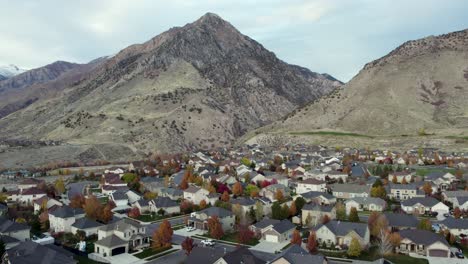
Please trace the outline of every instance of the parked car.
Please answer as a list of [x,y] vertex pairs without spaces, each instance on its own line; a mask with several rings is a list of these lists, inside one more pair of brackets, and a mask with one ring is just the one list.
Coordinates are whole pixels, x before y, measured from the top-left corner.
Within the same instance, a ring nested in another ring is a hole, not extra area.
[[214,246],[215,244],[215,242],[213,240],[209,239],[205,240],[202,240],[201,243],[203,246]]
[[187,226],[186,229],[187,232],[191,232],[195,230],[196,230],[196,228],[191,226]]
[[448,213],[444,213],[443,216],[445,217],[449,217],[451,215]]
[[460,259],[464,259],[464,255],[460,252],[456,252],[455,255],[456,257]]

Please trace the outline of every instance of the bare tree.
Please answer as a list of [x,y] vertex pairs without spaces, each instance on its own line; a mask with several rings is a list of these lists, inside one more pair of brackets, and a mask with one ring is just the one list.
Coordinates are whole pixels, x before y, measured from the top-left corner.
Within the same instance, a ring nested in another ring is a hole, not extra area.
[[393,246],[390,239],[390,233],[386,230],[381,228],[378,241],[378,250],[381,256],[387,255],[392,253],[393,247]]

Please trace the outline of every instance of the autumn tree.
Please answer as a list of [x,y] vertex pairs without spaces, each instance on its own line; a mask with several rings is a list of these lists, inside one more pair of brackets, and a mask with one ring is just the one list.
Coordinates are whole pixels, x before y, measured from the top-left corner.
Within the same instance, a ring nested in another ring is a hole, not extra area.
[[246,225],[245,225],[242,224],[237,227],[237,240],[239,244],[246,244],[250,242],[254,237],[254,232]]
[[140,217],[141,213],[140,215],[140,211],[138,207],[133,207],[133,208],[129,210],[128,215],[128,216],[132,218],[136,218]]
[[370,192],[370,196],[373,197],[377,197],[382,199],[386,199],[387,195],[384,186],[380,185],[381,186],[376,186],[371,188]]
[[194,244],[194,240],[190,237],[186,237],[181,244],[182,249],[184,250],[186,255],[188,256],[196,245]]
[[214,215],[216,216],[211,216],[208,220],[208,227],[210,234],[210,236],[216,239],[219,239],[224,236],[224,232],[221,224],[219,220],[218,216]]
[[157,193],[153,192],[148,191],[150,192],[145,192],[143,196],[144,196],[144,199],[149,200],[155,199],[157,197]]
[[231,211],[235,216],[236,223],[239,223],[240,221],[243,217],[243,210],[240,204],[239,203],[235,203],[237,204],[232,205]]
[[179,185],[179,187],[180,189],[185,190],[189,187],[188,184],[188,183],[187,179],[183,179]]
[[453,214],[454,218],[458,219],[459,218],[462,216],[462,212],[459,207],[457,207],[453,210]]
[[110,201],[103,207],[101,215],[99,216],[99,220],[104,223],[108,223],[113,218],[113,214],[112,210],[115,206],[112,201]]
[[359,257],[361,253],[362,249],[362,248],[359,242],[356,238],[353,237],[349,246],[347,253],[348,256],[353,257]]
[[343,221],[346,220],[346,209],[342,202],[337,202],[335,206],[336,212],[336,216],[337,220]]
[[280,202],[283,201],[284,197],[284,196],[283,192],[279,189],[277,189],[275,195],[275,199]]
[[402,184],[408,184],[408,183],[405,176],[404,178],[403,176]]
[[226,191],[224,191],[221,197],[221,200],[224,202],[229,202],[230,198],[229,193]]
[[399,233],[397,232],[395,232],[390,234],[390,242],[394,248],[399,246],[401,242],[401,237]]
[[301,246],[302,242],[302,239],[300,234],[298,230],[294,230],[292,236],[291,240],[291,244],[295,244],[299,246]]
[[242,186],[240,182],[236,182],[233,186],[232,189],[232,193],[237,196],[242,195],[243,191],[243,190]]
[[348,220],[351,222],[358,222],[360,221],[356,207],[352,207],[350,211],[350,213],[348,217]]
[[61,177],[55,181],[55,189],[58,195],[62,195],[65,191],[65,186],[64,181],[62,177]]
[[84,206],[83,208],[87,217],[91,219],[96,220],[98,219],[98,216],[102,206],[98,199],[94,195],[90,195],[85,201]]
[[172,244],[171,243],[173,232],[173,230],[169,221],[168,220],[164,220],[160,225],[158,229],[157,228],[153,234],[152,240],[153,240],[152,246],[154,249],[158,249],[164,247],[168,247]]
[[398,184],[397,177],[394,175],[392,179],[392,183],[396,184],[397,182]]
[[295,216],[297,213],[296,204],[293,202],[289,208],[289,216]]
[[329,218],[328,214],[324,214],[321,218],[321,223],[325,225],[326,224],[331,221],[330,216]]
[[75,197],[74,195],[70,201],[70,202],[69,206],[73,208],[83,208],[85,203],[85,198],[84,196],[80,194],[76,194]]
[[317,253],[318,248],[317,250],[318,245],[315,231],[313,230],[311,230],[308,239],[307,244],[307,248],[309,252],[309,253],[313,254]]
[[432,194],[432,187],[430,183],[429,182],[425,182],[423,186],[423,190],[426,195],[429,196]]
[[259,201],[257,201],[255,205],[255,217],[257,221],[260,221],[263,217],[264,215],[264,211],[262,203]]
[[385,216],[386,215],[380,214],[377,218],[375,222],[371,225],[369,225],[370,231],[372,236],[377,237],[379,237],[381,230],[387,230],[388,228],[388,221]]
[[207,203],[204,199],[200,201],[199,205],[200,209],[205,209],[207,207]]

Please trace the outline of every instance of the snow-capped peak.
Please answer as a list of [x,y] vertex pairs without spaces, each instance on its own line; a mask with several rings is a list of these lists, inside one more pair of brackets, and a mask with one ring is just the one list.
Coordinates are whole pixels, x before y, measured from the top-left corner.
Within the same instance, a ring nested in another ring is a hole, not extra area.
[[1,75],[8,78],[22,73],[28,70],[20,68],[18,66],[11,64],[8,65],[0,66],[0,75]]

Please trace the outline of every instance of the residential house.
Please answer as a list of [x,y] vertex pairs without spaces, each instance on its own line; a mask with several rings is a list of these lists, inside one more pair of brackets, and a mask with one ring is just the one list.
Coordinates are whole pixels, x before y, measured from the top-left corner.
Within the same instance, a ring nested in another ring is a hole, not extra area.
[[410,183],[412,178],[413,177],[411,172],[409,171],[402,171],[398,172],[390,172],[387,179],[393,183],[395,183],[393,179],[395,178],[397,183],[402,183],[405,181],[406,183]]
[[32,188],[25,189],[21,189],[14,191],[7,192],[8,198],[9,201],[18,203],[23,204],[32,205],[34,200],[38,199],[47,195],[46,192],[36,187],[32,187]]
[[450,252],[449,245],[445,238],[445,237],[430,231],[414,229],[407,229],[399,232],[401,239],[400,246],[396,248],[397,252],[405,254],[414,253],[424,256],[439,257],[450,258]]
[[333,195],[337,198],[342,199],[348,199],[358,197],[369,197],[370,187],[366,185],[350,184],[333,184],[331,187]]
[[359,211],[376,211],[380,212],[384,211],[387,205],[385,200],[375,197],[354,197],[356,198],[352,198],[345,201],[346,213],[349,214],[351,210],[352,207],[354,207]]
[[233,229],[235,221],[235,216],[232,212],[220,207],[210,207],[197,212],[193,212],[190,216],[188,220],[188,225],[196,228],[202,230],[208,230],[208,219],[214,216],[217,216],[225,232],[231,231]]
[[[267,263],[267,262],[259,258],[252,254],[252,253],[248,248],[244,247],[237,247],[235,250],[227,253],[214,262],[212,263],[217,264],[240,264],[238,263],[247,264],[263,264]],[[205,261],[201,263],[211,263],[209,262],[205,262]]]
[[184,263],[187,264],[208,264],[213,263],[226,254],[226,252],[223,248],[219,247],[194,247],[191,252],[189,257],[187,257]]
[[389,230],[393,232],[401,230],[410,229],[416,229],[418,225],[419,221],[414,215],[412,215],[401,213],[397,213],[385,212],[384,215],[388,223]]
[[[341,171],[333,170],[325,172],[325,174],[320,174],[320,180],[329,181],[327,180],[336,181],[338,182],[341,181],[344,183],[346,183],[348,179],[348,174]],[[323,175],[323,179],[322,177]]]
[[454,205],[453,203],[454,208],[458,207],[460,209],[466,211],[468,211],[468,196],[464,196],[462,197],[457,197],[455,200]]
[[169,187],[169,188],[162,188],[158,194],[159,197],[168,197],[173,200],[178,200],[183,198],[184,196],[184,194],[182,190],[174,188]]
[[41,184],[46,182],[43,180],[38,179],[34,178],[27,178],[25,179],[19,183],[18,184],[18,188],[20,191],[32,188],[36,188]]
[[421,214],[430,213],[428,212],[448,213],[449,211],[449,207],[436,199],[432,197],[419,197],[415,198],[412,198],[401,202],[402,210],[406,212],[407,213],[413,213],[415,212]]
[[292,245],[285,250],[277,257],[270,261],[269,263],[274,264],[301,264],[306,263],[323,264],[327,264],[328,260],[321,254],[317,254],[313,255],[300,246],[296,245]]
[[325,192],[326,190],[326,183],[327,182],[319,180],[310,178],[298,183],[297,184],[296,193],[299,194],[300,194],[312,191],[319,192]]
[[326,205],[335,204],[336,202],[336,197],[335,197],[327,192],[322,192],[308,191],[310,192],[303,193],[296,196],[297,199],[297,197],[301,197],[308,203],[313,203],[317,204]]
[[454,207],[458,207],[459,205],[457,199],[457,198],[462,197],[468,197],[468,191],[462,190],[457,190],[455,191],[443,191],[442,194],[443,200],[448,202],[452,203]]
[[12,248],[8,249],[2,257],[2,263],[16,264],[37,263],[60,264],[75,264],[79,262],[74,259],[74,254],[60,247],[53,245],[43,245],[30,241],[25,241]]
[[268,217],[264,217],[263,219],[256,223],[251,225],[250,226],[249,228],[254,232],[256,237],[261,238],[264,233],[268,230],[272,228],[273,226],[274,225],[280,222],[280,220],[267,218]]
[[459,218],[460,219],[457,219],[452,217],[448,217],[443,220],[443,221],[439,222],[440,227],[441,226],[443,230],[447,230],[452,234],[456,236],[459,236],[464,237],[468,236],[468,220]]
[[311,203],[312,204],[307,204],[303,206],[301,213],[301,220],[303,225],[306,226],[315,226],[321,223],[324,216],[328,216],[330,220],[332,220],[336,218],[336,209],[331,205],[319,205]]
[[127,197],[127,199],[129,204],[133,204],[137,201],[143,198],[142,197],[142,196],[134,191],[130,190],[125,193]]
[[208,203],[209,198],[208,200],[209,191],[205,189],[195,186],[192,185],[183,192],[184,198],[185,199],[192,202],[193,203],[198,205],[203,200]]
[[272,225],[271,227],[261,234],[261,239],[262,239],[268,242],[281,243],[290,240],[292,236],[293,230],[294,232],[296,226],[287,219],[286,219]]
[[335,245],[344,245],[349,246],[353,238],[357,239],[361,245],[362,248],[366,248],[369,244],[370,240],[370,232],[367,223],[361,223],[347,222],[337,221],[333,220],[325,224],[321,224],[315,229],[316,231],[317,239],[320,244],[324,242],[328,245],[334,244]]
[[99,227],[104,226],[104,225],[94,220],[85,217],[78,219],[71,225],[71,233],[75,234],[78,232],[76,231],[81,231],[85,232],[86,236],[97,235],[97,231]]
[[436,171],[430,173],[424,177],[424,181],[429,181],[436,185],[438,189],[442,191],[450,189],[452,183],[456,181],[457,179],[454,175],[448,172],[440,172]]
[[122,191],[118,190],[120,191],[115,191],[110,194],[109,197],[115,204],[117,206],[112,210],[115,211],[119,211],[126,210],[131,208],[129,205],[128,197],[126,193],[128,192],[126,191]]
[[135,207],[139,209],[140,213],[149,212],[150,210],[150,204],[148,200],[142,199],[137,201],[132,205]]
[[245,214],[252,208],[255,209],[256,200],[253,199],[248,197],[249,198],[243,197],[238,197],[238,198],[230,200],[231,205],[235,205],[238,204],[240,205],[242,209],[242,213]]
[[286,198],[290,196],[290,189],[287,187],[281,184],[272,184],[260,190],[260,195],[269,199],[272,201],[276,201],[277,200],[275,196],[276,196],[277,191],[281,191],[282,192],[284,197]]
[[98,241],[94,242],[95,250],[95,254],[96,254],[102,257],[112,256],[129,252],[130,249],[136,249],[149,246],[150,242],[150,238],[146,233],[146,227],[138,222],[127,218],[126,218],[98,228]]
[[30,237],[30,229],[31,229],[28,225],[20,223],[14,222],[2,216],[1,218],[0,216],[0,234],[3,236],[9,237],[22,241],[28,240]]
[[178,202],[167,197],[156,197],[158,198],[149,201],[149,211],[151,212],[158,213],[161,209],[163,213],[167,215],[174,214],[179,214],[180,212],[180,207]]
[[52,198],[46,197],[48,196],[44,196],[40,198],[35,200],[34,201],[33,206],[34,204],[34,212],[35,214],[39,213],[41,209],[45,209],[48,210],[54,206],[59,206],[57,207],[63,206],[63,203],[56,200]]
[[53,232],[71,232],[71,225],[78,219],[83,218],[85,214],[82,208],[72,208],[68,206],[63,206],[49,212],[49,216],[50,228]]
[[387,188],[387,196],[390,198],[401,201],[418,197],[423,197],[426,195],[421,191],[420,191],[418,186],[415,184],[389,184]]

